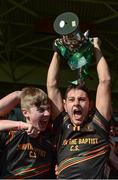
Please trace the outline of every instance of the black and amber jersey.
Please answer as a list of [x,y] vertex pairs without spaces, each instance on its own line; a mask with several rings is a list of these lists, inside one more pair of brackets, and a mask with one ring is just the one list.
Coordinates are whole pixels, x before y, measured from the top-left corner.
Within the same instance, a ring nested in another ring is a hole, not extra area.
[[44,132],[41,134],[36,138],[31,138],[25,131],[21,131],[15,132],[16,131],[11,131],[7,133],[4,132],[0,133],[0,178],[7,179],[37,179],[48,179],[53,178],[53,155],[54,155],[53,151],[53,147],[50,138],[49,132]]
[[103,117],[96,109],[95,112],[84,122],[82,126],[73,126],[67,114],[63,113],[61,113],[57,119],[55,121],[54,127],[55,137],[55,141],[57,148],[57,152],[58,168],[59,178],[70,179],[100,179],[107,178],[109,171],[108,162],[108,158],[110,149],[109,142],[109,121],[103,118]]

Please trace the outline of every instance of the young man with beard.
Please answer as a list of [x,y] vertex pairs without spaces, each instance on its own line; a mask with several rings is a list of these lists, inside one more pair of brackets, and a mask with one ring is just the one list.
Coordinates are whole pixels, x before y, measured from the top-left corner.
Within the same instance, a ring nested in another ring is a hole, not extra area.
[[[28,132],[24,130],[27,126],[21,122],[20,122],[18,130],[14,124],[13,124],[9,127],[13,130],[2,132],[0,134],[0,148],[1,152],[0,167],[0,178],[7,179],[43,179],[49,179],[54,178],[53,172],[53,147],[51,141],[50,128],[48,128],[49,123],[51,114],[50,101],[46,93],[40,89],[32,87],[28,87],[23,89],[20,96],[21,100],[21,109],[25,119],[27,123],[32,125],[32,127],[35,127],[32,132]],[[38,134],[37,132],[37,128],[39,132]],[[16,128],[16,130],[13,129],[12,128]]]
[[103,179],[108,178],[109,169],[108,164],[108,160],[110,148],[109,139],[109,127],[111,116],[111,95],[110,82],[111,80],[109,71],[108,66],[100,48],[100,41],[97,37],[93,39],[93,43],[97,65],[97,70],[99,82],[97,89],[96,96],[95,109],[91,115],[91,98],[88,90],[83,84],[79,85],[72,85],[67,89],[64,100],[62,100],[62,96],[60,91],[58,87],[58,82],[60,67],[61,60],[60,56],[58,52],[54,52],[53,58],[49,67],[47,79],[47,85],[48,95],[51,100],[52,104],[52,116],[55,120],[54,122],[56,149],[57,147],[57,156],[58,174],[58,178],[71,179]]

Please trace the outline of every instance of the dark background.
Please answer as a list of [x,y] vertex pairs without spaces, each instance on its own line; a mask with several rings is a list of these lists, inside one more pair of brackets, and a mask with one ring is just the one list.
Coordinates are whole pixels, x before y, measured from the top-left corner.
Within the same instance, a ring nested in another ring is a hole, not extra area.
[[[26,86],[31,85],[37,86],[45,90],[46,79],[48,67],[53,53],[52,46],[54,39],[59,36],[54,32],[53,27],[53,23],[56,17],[60,14],[66,12],[73,12],[77,14],[80,20],[80,28],[83,33],[89,28],[91,37],[97,36],[101,39],[102,43],[102,50],[104,55],[107,59],[109,64],[112,77],[112,102],[114,111],[118,111],[118,68],[118,1],[116,0],[59,0],[0,0],[0,95],[1,97],[8,93]],[[62,68],[60,84],[60,87],[64,93],[64,91],[66,86],[68,85],[68,81],[75,80],[76,75],[77,76],[75,71],[71,71],[68,66],[64,64]],[[97,79],[94,69],[92,73],[93,79],[88,81],[88,86],[92,91],[94,95],[97,84]]]

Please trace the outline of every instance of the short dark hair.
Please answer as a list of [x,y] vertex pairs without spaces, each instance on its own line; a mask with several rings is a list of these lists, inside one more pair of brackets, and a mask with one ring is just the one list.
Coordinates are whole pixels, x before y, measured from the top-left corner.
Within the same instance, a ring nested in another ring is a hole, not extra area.
[[85,83],[78,83],[80,84],[75,85],[77,84],[73,84],[69,85],[65,92],[65,94],[64,98],[67,99],[67,95],[70,90],[74,89],[83,90],[85,93],[86,91],[86,93],[90,101],[91,99],[91,94],[90,90],[86,87]]

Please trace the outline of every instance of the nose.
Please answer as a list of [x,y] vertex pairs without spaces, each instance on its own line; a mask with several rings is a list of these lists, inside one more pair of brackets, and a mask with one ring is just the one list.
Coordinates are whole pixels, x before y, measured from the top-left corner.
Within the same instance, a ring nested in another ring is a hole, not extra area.
[[77,97],[74,102],[74,105],[76,105],[80,104],[79,99]]
[[44,112],[44,116],[50,116],[50,111],[46,110]]

